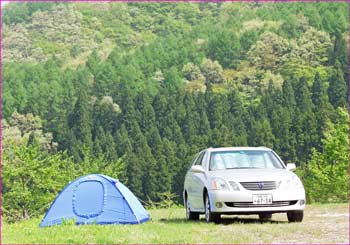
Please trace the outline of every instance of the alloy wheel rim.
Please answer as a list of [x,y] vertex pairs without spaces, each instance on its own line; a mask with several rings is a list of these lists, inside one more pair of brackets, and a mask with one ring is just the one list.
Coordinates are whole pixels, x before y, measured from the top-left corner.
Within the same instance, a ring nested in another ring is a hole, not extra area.
[[187,198],[186,203],[186,214],[187,220],[189,217],[190,209],[189,205],[189,201]]
[[205,211],[206,221],[209,221],[209,216],[210,204],[207,196],[206,201],[206,210]]

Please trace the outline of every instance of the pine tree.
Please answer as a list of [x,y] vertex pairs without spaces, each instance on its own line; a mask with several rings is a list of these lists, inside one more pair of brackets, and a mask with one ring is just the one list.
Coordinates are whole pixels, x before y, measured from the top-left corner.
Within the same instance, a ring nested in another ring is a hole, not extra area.
[[337,61],[335,66],[335,70],[332,74],[330,78],[330,81],[328,91],[329,100],[331,104],[332,104],[334,108],[341,107],[345,107],[347,103],[346,97],[347,95],[347,86],[346,81],[345,81],[343,72],[342,72],[340,63]]
[[208,99],[207,108],[208,118],[212,129],[215,128],[219,128],[227,122],[228,116],[228,112],[229,108],[226,95],[222,94],[217,94],[210,92],[208,92]]
[[73,111],[69,116],[68,125],[74,135],[74,139],[78,142],[70,142],[70,149],[79,149],[78,152],[80,152],[80,157],[82,157],[82,153],[81,150],[84,145],[88,150],[92,150],[92,134],[91,129],[92,131],[91,120],[91,107],[88,99],[88,95],[85,90],[81,90]]
[[167,152],[165,152],[163,143],[158,132],[159,131],[155,128],[150,129],[149,141],[149,145],[151,149],[153,155],[156,161],[155,171],[155,175],[152,181],[154,185],[154,189],[151,197],[157,201],[160,201],[160,197],[159,194],[166,192],[171,192],[171,175],[170,171],[169,166],[175,163],[173,162],[168,162]]
[[205,110],[201,112],[199,122],[200,122],[197,129],[198,130],[196,143],[197,141],[197,146],[201,149],[206,148],[208,145],[211,131],[210,126],[210,124]]
[[282,87],[283,105],[284,107],[288,108],[288,110],[292,113],[294,112],[296,105],[295,95],[292,81],[290,80],[285,80]]
[[269,122],[267,118],[265,118],[265,119],[257,121],[253,121],[252,127],[249,140],[251,146],[265,146],[271,148],[273,148],[274,136]]
[[197,134],[197,128],[198,124],[195,122],[199,122],[200,118],[200,117],[196,110],[194,98],[192,94],[186,94],[184,98],[184,103],[186,110],[186,116],[183,122],[182,128],[183,130],[183,135],[189,145],[194,145],[194,147],[196,143],[195,141],[195,137]]
[[172,179],[171,182],[172,184],[179,180],[174,179],[175,174],[179,171],[179,167],[180,167],[179,163],[179,159],[176,156],[177,151],[178,149],[176,143],[167,139],[168,138],[164,138],[163,140],[162,138],[162,147],[163,155],[165,156],[166,164],[169,170],[170,175]]
[[317,126],[315,118],[313,111],[313,106],[306,78],[301,78],[297,84],[295,93],[296,95],[297,111],[296,116],[294,119],[294,125],[295,133],[297,141],[297,146],[296,150],[298,153],[298,157],[301,162],[305,162],[309,158],[311,151],[312,147],[315,147],[315,142],[319,141],[319,137],[316,130]]
[[[318,72],[315,75],[314,81],[312,89],[312,99],[314,106],[314,113],[316,118],[317,126],[317,135],[321,138],[323,138],[329,119],[331,111],[331,106],[328,101],[327,91],[326,91],[324,82],[322,80]],[[321,150],[322,144],[321,140],[320,139],[319,141],[315,142],[316,148],[317,150]]]
[[143,175],[142,162],[138,159],[137,154],[131,151],[132,146],[130,140],[126,140],[127,144],[126,145],[127,147],[125,151],[126,158],[127,172],[127,180],[128,186],[131,190],[138,198],[145,199],[145,194],[143,188],[144,184],[143,179]]
[[[156,196],[156,188],[157,188],[155,180],[156,180],[156,162],[152,154],[150,147],[149,147],[145,138],[141,131],[139,126],[136,121],[131,121],[131,133],[130,135],[132,139],[133,152],[136,156],[135,163],[135,168],[141,168],[137,170],[140,175],[131,177],[135,182],[138,177],[137,184],[142,179],[142,187],[141,189],[143,194],[142,197],[148,199],[146,198],[154,199]],[[128,174],[133,174],[132,172]]]
[[347,70],[347,62],[348,64],[347,55],[347,44],[346,39],[345,39],[340,31],[336,31],[335,36],[333,50],[330,50],[329,59],[329,64],[335,66],[337,62],[337,60],[340,64],[340,66],[343,71]]
[[87,63],[86,61],[86,65],[95,77],[98,72],[98,66],[101,61],[96,50],[97,49],[94,49],[89,57]]
[[314,82],[312,88],[312,101],[316,108],[324,107],[328,100],[327,95],[325,88],[324,83],[321,78],[319,73],[317,71],[314,78]]
[[[296,113],[296,105],[295,92],[293,86],[294,81],[293,81],[289,79],[285,81],[284,82],[282,88],[282,105],[284,109],[283,112],[284,116],[285,114],[286,122],[286,127],[288,123],[288,121],[290,121],[288,137],[288,146],[289,144],[288,150],[286,153],[282,152],[278,152],[286,159],[288,159],[292,161],[296,161],[298,160],[296,154],[296,146],[297,142],[296,138],[298,126],[297,123],[298,119]],[[281,148],[283,147],[282,145]]]
[[100,125],[97,129],[93,142],[93,155],[97,158],[102,157],[104,155],[103,152],[103,147],[102,149],[103,144],[105,141],[105,134],[103,129]]
[[131,91],[126,85],[123,85],[119,88],[121,88],[121,92],[122,94],[120,103],[117,103],[121,106],[122,116],[122,120],[126,127],[129,132],[133,130],[132,126],[133,122],[137,121],[137,114],[135,105],[134,98]]
[[154,98],[153,103],[153,108],[155,113],[155,117],[157,121],[157,127],[162,138],[163,137],[164,137],[165,132],[164,131],[167,125],[166,118],[167,114],[169,113],[167,107],[167,94],[165,93],[161,93],[164,91],[160,91]]
[[129,134],[127,129],[126,128],[125,124],[122,124],[118,130],[116,132],[114,136],[114,141],[116,145],[116,150],[118,155],[121,156],[125,154],[127,148],[127,144],[130,143]]
[[136,101],[136,107],[139,113],[139,120],[140,128],[143,134],[145,134],[154,124],[155,126],[155,113],[151,103],[151,99],[148,96],[148,95],[143,92],[137,96]]
[[246,126],[243,122],[247,119],[246,117],[244,108],[241,100],[237,91],[233,89],[233,91],[229,93],[228,97],[229,111],[229,116],[227,120],[228,122],[228,128],[232,131],[235,136],[232,140],[232,146],[246,146],[247,144],[247,135]]
[[113,94],[117,93],[116,86],[120,81],[120,77],[118,77],[114,67],[113,67],[111,63],[107,62],[102,63],[98,67],[98,69],[93,66],[97,66],[99,61],[95,59],[96,65],[91,59],[89,64],[88,62],[88,67],[94,70],[91,72],[96,72],[95,75],[94,93],[98,96],[115,95]]
[[106,160],[112,162],[117,160],[118,159],[118,155],[116,152],[116,147],[113,136],[112,136],[110,132],[107,132],[104,137],[105,141],[103,142],[104,156]]
[[295,92],[296,104],[298,108],[298,111],[304,113],[308,113],[312,111],[313,107],[311,96],[306,78],[304,77],[302,77],[297,84]]
[[285,107],[284,109],[281,105],[277,105],[272,112],[271,116],[270,123],[274,137],[273,145],[276,152],[285,160],[293,161],[295,158],[295,153],[293,141],[293,135],[291,132],[292,122],[289,111]]

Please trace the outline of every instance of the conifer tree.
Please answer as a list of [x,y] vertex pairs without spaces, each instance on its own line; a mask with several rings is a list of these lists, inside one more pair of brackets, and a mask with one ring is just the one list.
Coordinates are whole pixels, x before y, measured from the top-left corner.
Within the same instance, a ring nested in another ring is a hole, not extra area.
[[[136,121],[131,121],[131,133],[130,135],[132,139],[133,152],[136,156],[135,163],[135,168],[138,168],[137,173],[140,174],[131,178],[138,183],[142,181],[142,187],[141,189],[143,194],[143,198],[149,198],[152,200],[155,196],[155,191],[157,187],[155,182],[156,178],[156,162],[152,154],[150,147],[149,147],[145,138],[141,131],[139,126]],[[134,173],[128,173],[131,175]]]
[[249,141],[251,142],[250,145],[253,146],[265,146],[271,148],[273,148],[274,136],[269,122],[267,118],[265,118],[265,119],[257,121],[253,121],[252,128],[250,133],[250,137]]
[[98,66],[101,61],[96,50],[97,49],[94,49],[89,57],[87,62],[86,65],[94,76],[96,76],[96,75],[98,71]]
[[235,136],[232,140],[232,145],[235,146],[246,146],[247,144],[247,134],[246,127],[244,123],[246,119],[245,111],[243,107],[242,102],[237,91],[233,89],[233,91],[229,93],[228,98],[229,109],[228,128],[232,131],[234,132]]
[[139,114],[139,118],[140,128],[144,135],[154,124],[155,126],[155,113],[153,108],[151,104],[151,100],[148,96],[148,95],[143,92],[137,96],[136,101],[136,107],[138,110]]
[[317,134],[316,128],[317,128],[315,117],[313,111],[313,106],[306,78],[302,77],[298,82],[296,86],[296,95],[297,111],[294,123],[297,142],[297,148],[298,156],[300,161],[306,161],[310,155],[312,147],[315,147],[315,143],[320,138]]
[[[325,89],[325,85],[320,76],[318,72],[315,75],[314,81],[312,89],[312,100],[315,107],[314,108],[314,114],[316,118],[317,128],[317,134],[321,140],[322,137],[323,138],[330,116],[331,111],[331,107],[328,101],[327,90]],[[317,150],[321,150],[322,142],[320,139],[319,141],[315,142],[316,148]]]
[[296,105],[294,89],[291,80],[285,80],[282,87],[283,95],[283,106],[285,107],[292,113],[294,112]]
[[156,201],[160,201],[159,198],[159,194],[171,191],[171,178],[170,165],[174,164],[174,162],[170,162],[167,156],[168,153],[164,151],[164,146],[157,129],[153,127],[150,131],[149,142],[152,153],[156,161],[155,166],[154,172],[155,170],[154,177],[152,181],[154,185],[153,195],[152,196]]
[[[68,123],[69,128],[70,127],[71,131],[74,135],[75,142],[71,142],[70,146],[72,150],[73,149],[82,149],[84,145],[88,150],[92,150],[92,134],[91,129],[92,131],[91,118],[91,107],[89,102],[88,95],[85,90],[81,90],[73,111],[69,116]],[[77,150],[77,151],[82,153],[81,150]],[[79,156],[82,157],[82,155]]]
[[340,65],[339,61],[337,61],[335,66],[335,70],[331,75],[329,84],[328,93],[330,103],[332,104],[334,108],[347,106],[346,105],[347,85],[345,79],[344,80],[344,75],[341,69],[341,65]]

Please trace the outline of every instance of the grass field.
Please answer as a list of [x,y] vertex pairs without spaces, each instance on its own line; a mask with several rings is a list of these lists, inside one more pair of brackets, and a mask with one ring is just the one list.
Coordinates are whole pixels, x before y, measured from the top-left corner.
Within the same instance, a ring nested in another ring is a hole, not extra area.
[[184,209],[177,208],[158,210],[150,210],[152,221],[138,225],[86,225],[76,226],[70,224],[47,228],[39,228],[40,219],[34,219],[14,224],[3,223],[2,230],[2,243],[8,244],[39,243],[94,243],[98,244],[127,243],[295,243],[333,243],[349,243],[349,217],[347,204],[335,204],[319,205],[307,205],[303,223],[288,223],[285,214],[274,214],[270,222],[260,223],[257,215],[247,216],[224,216],[221,224],[208,224],[202,219],[196,222],[187,222],[184,218]]

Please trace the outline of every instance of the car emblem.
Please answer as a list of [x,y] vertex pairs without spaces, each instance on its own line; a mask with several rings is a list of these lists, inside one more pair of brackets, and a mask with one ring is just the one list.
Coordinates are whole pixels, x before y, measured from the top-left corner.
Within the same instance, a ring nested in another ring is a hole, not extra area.
[[258,186],[261,190],[264,186],[264,183],[263,182],[259,182],[258,185]]

